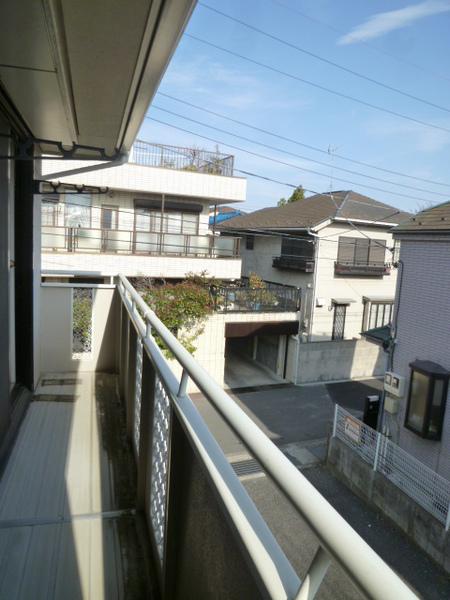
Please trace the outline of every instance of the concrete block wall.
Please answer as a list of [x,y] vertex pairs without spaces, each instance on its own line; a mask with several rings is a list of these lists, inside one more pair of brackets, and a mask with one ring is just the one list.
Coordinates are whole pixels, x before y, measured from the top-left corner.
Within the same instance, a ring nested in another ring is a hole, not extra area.
[[371,466],[360,458],[354,451],[337,438],[331,438],[329,442],[327,462],[333,473],[345,483],[356,494],[374,506],[387,516],[433,559],[450,574],[450,535],[439,521],[393,484],[385,477],[381,473],[375,472]]
[[386,365],[386,355],[381,347],[365,340],[354,340],[330,341],[300,343],[298,351],[295,344],[290,342],[288,364],[295,361],[298,355],[297,370],[296,375],[293,368],[289,371],[294,373],[294,382],[298,384],[325,381],[343,380],[384,375]]

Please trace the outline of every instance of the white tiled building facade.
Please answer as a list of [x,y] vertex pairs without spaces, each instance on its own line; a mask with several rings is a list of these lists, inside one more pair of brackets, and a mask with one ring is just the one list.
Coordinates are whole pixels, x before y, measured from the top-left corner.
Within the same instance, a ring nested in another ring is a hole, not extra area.
[[[102,193],[62,193],[57,196],[43,193],[39,200],[45,202],[42,217],[42,270],[45,274],[68,272],[93,272],[97,275],[113,275],[121,272],[126,275],[177,279],[185,277],[187,273],[207,272],[211,276],[221,279],[238,279],[241,274],[241,262],[239,256],[239,240],[212,235],[208,224],[211,205],[244,201],[246,196],[246,180],[238,177],[142,165],[131,163],[104,169],[102,163],[70,162],[71,170],[99,164],[99,170],[60,177],[61,161],[46,160],[41,163],[41,177],[64,184],[91,186],[108,192]],[[86,219],[68,230],[67,212],[68,203],[72,211],[86,212]],[[152,222],[148,230],[144,227],[151,216],[137,214],[137,202],[144,206],[146,202],[153,205]],[[66,238],[71,235],[76,237],[74,243]],[[51,204],[60,201],[59,208]],[[162,222],[157,212],[163,213]]]

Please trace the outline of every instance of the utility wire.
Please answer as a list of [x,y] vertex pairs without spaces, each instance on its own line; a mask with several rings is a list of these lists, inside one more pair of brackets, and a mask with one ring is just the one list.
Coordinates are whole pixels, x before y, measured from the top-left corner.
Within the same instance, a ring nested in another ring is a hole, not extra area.
[[426,127],[450,133],[450,129],[445,127],[421,120],[375,104],[368,102],[364,100],[327,87],[317,83],[307,80],[296,75],[251,58],[218,45],[192,34],[186,33],[183,36],[192,39],[200,43],[248,62],[293,80],[295,80],[334,95],[362,105],[375,110],[386,113],[405,120],[419,124]]
[[[212,138],[166,122],[152,117],[146,116],[145,118],[161,124],[207,140],[245,153],[263,159],[304,172],[311,173],[319,176],[329,178],[326,174],[296,165],[255,152],[245,149],[241,147]],[[370,189],[400,197],[422,201],[425,199],[423,198],[392,191],[363,183],[335,177],[335,180]],[[311,191],[314,193],[320,193],[305,188],[306,191]]]
[[225,18],[237,23],[246,28],[292,49],[350,74],[378,86],[413,100],[440,110],[450,113],[450,108],[437,104],[420,97],[358,72],[351,69],[290,42],[286,41],[275,35],[254,26],[247,22],[232,16],[208,5],[202,2],[197,2],[200,6]]
[[[299,141],[253,125],[214,111],[168,94],[158,91],[158,95],[183,104],[220,118],[227,120],[234,123],[274,137],[323,154],[329,155],[329,151]],[[387,173],[431,184],[450,188],[450,184],[419,177],[384,168],[361,161],[347,157],[337,153],[333,153],[334,157],[356,164]]]
[[[381,48],[374,44],[368,42],[364,40],[360,40],[359,43],[364,45],[369,48],[392,59],[421,71],[436,78],[450,82],[450,78],[442,74],[424,67],[423,66],[396,55]],[[328,23],[310,15],[300,10],[296,7],[289,6],[277,0],[270,0],[272,3],[281,7],[288,11],[296,13],[302,17],[329,29],[340,35],[346,35],[348,32],[334,26]]]
[[[197,120],[153,104],[152,108],[186,120],[201,126],[210,128],[214,130],[263,147],[278,152],[291,156],[295,158],[308,161],[322,166],[329,167],[328,163],[310,158],[306,156],[299,155],[284,149],[260,142],[249,138]],[[450,195],[441,192],[437,192],[400,183],[373,176],[341,167],[333,167],[340,171],[375,181],[377,181],[398,187],[446,198]],[[325,177],[329,177],[326,173],[315,172],[315,174],[319,174]]]

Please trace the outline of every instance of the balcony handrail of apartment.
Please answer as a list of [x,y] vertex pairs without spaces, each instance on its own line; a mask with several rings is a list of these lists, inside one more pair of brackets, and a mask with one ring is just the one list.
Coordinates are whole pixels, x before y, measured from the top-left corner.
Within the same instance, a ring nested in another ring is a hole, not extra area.
[[141,140],[136,140],[132,148],[128,162],[145,166],[164,168],[232,177],[233,176],[234,156],[221,153],[218,151],[209,151],[193,147],[180,147],[169,145],[146,142]]
[[[121,388],[131,390],[127,404],[127,414],[135,414],[133,399],[137,385],[136,341],[140,341],[145,357],[156,375],[147,374],[144,385],[144,370],[142,366],[141,407],[147,400],[148,389],[156,389],[155,376],[166,394],[166,404],[171,406],[208,474],[227,512],[228,520],[232,522],[264,588],[264,596],[269,598],[305,600],[314,598],[333,557],[366,597],[380,600],[417,598],[410,589],[350,526],[302,474],[245,413],[196,361],[159,319],[125,277],[119,274],[118,288],[122,303],[120,373]],[[302,583],[242,485],[186,392],[189,378],[195,383],[206,399],[224,420],[275,483],[318,538],[319,546]],[[165,514],[155,516],[156,504],[150,501],[149,529],[153,531],[154,545],[162,562],[168,559],[161,543],[165,544],[161,522],[165,523]],[[183,370],[180,382],[175,376],[157,343],[154,336],[162,343]],[[157,447],[167,454],[167,445],[153,443],[153,448]],[[159,407],[152,410],[161,412],[161,390],[159,396]],[[142,424],[142,415],[137,428],[148,427]],[[162,507],[167,506],[167,500],[163,498]],[[133,342],[127,332],[133,331]]]
[[244,285],[213,286],[212,293],[214,306],[214,310],[218,312],[230,313],[235,312],[296,312],[300,309],[301,289],[293,286],[282,285],[269,282],[264,282],[264,287],[257,288],[249,286],[248,282],[243,281]]
[[48,226],[43,225],[41,229],[42,240],[41,245],[42,251],[56,251],[94,253],[112,253],[130,255],[156,255],[183,256],[213,258],[239,258],[240,238],[224,237],[208,234],[204,235],[192,234],[113,229],[101,229],[82,227]]

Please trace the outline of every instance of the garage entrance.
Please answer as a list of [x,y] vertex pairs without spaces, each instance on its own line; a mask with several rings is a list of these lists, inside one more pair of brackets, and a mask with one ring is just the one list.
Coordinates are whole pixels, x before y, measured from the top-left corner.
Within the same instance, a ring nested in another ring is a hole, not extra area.
[[267,322],[227,323],[225,333],[226,337],[225,356],[225,370],[224,379],[226,387],[231,388],[250,387],[263,385],[278,384],[285,381],[286,369],[286,352],[288,337],[291,333],[297,333],[298,327],[298,321],[290,321],[288,322]]

